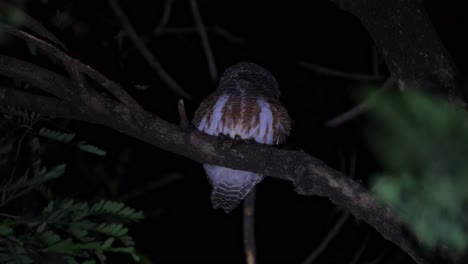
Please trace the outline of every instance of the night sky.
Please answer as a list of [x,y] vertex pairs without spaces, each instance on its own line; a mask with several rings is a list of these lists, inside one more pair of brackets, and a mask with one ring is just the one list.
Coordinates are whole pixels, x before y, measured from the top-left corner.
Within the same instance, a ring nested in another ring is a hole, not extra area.
[[[218,76],[229,66],[241,61],[255,62],[270,70],[277,79],[282,92],[281,100],[293,120],[292,133],[282,148],[305,151],[368,186],[372,181],[372,175],[381,169],[368,148],[365,136],[368,120],[365,114],[334,128],[327,127],[324,123],[359,103],[355,92],[364,87],[379,87],[389,75],[383,60],[376,50],[372,40],[358,19],[327,0],[301,2],[271,1],[198,1],[200,13],[206,28],[214,57]],[[153,263],[245,263],[242,240],[242,209],[238,208],[229,214],[212,209],[209,197],[211,189],[200,164],[186,158],[164,151],[105,127],[76,121],[55,120],[38,124],[38,128],[45,127],[76,133],[81,138],[107,151],[106,157],[95,156],[58,144],[52,144],[45,160],[51,164],[68,162],[69,168],[66,175],[50,184],[58,196],[92,201],[100,198],[123,199],[135,208],[143,210],[147,216],[144,220],[131,226],[137,249]],[[147,63],[128,37],[123,34],[122,27],[106,1],[23,1],[20,7],[43,24],[65,44],[69,53],[124,86],[127,92],[147,110],[172,123],[179,122],[177,107],[180,96],[174,93]],[[302,263],[323,241],[345,212],[324,198],[296,194],[291,183],[268,177],[257,186],[256,229],[257,248],[259,263]],[[175,0],[167,24],[161,28],[161,20],[167,1],[118,1],[144,43],[167,71],[193,98],[184,104],[190,119],[201,101],[216,89],[216,82],[211,81],[204,49],[188,1]],[[414,263],[411,259],[396,246],[382,238],[374,229],[350,216],[314,263]],[[465,9],[455,0],[446,5],[440,1],[425,1],[429,17],[463,76],[468,70],[468,42],[464,37],[468,20]],[[32,55],[22,40],[10,39],[0,47],[1,53],[25,59],[66,75],[65,71],[43,54]],[[307,68],[306,62],[337,71],[384,77],[374,81],[338,77]],[[118,256],[110,263],[126,263],[130,258]],[[57,22],[57,15],[65,16],[62,22]],[[142,187],[155,185],[152,189],[144,191]]]

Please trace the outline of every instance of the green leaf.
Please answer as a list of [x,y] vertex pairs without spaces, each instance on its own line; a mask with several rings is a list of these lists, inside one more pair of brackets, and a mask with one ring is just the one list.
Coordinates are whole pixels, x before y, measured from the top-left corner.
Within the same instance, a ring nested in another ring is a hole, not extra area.
[[12,234],[13,233],[13,229],[10,227],[6,225],[0,224],[0,236],[5,237]]
[[36,232],[38,233],[42,233],[47,225],[47,223],[45,222],[43,222],[37,227]]
[[41,128],[39,132],[39,135],[46,138],[63,143],[68,143],[72,141],[75,137],[76,135],[73,133],[65,133],[58,131],[53,130],[45,128]]
[[468,209],[468,164],[466,160],[468,156],[468,114],[463,111],[457,111],[445,101],[410,91],[398,95],[391,95],[382,99],[375,107],[371,113],[372,125],[369,129],[368,139],[373,150],[387,172],[375,176],[373,188],[378,197],[393,207],[413,230],[421,241],[431,248],[440,242],[463,252],[468,246],[468,228],[464,214]]
[[105,156],[106,154],[106,152],[102,150],[95,146],[88,144],[80,143],[82,144],[78,144],[78,148],[83,151],[93,154],[101,156]]
[[115,240],[115,238],[113,237],[111,237],[107,239],[101,246],[102,249],[105,250],[110,248]]

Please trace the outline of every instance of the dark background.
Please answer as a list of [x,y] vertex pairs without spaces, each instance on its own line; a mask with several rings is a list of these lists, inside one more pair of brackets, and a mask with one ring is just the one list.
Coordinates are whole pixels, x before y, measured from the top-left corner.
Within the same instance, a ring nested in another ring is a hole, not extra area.
[[[388,76],[383,60],[375,52],[373,42],[358,20],[327,0],[297,2],[274,1],[197,1],[206,27],[219,74],[227,67],[240,61],[252,61],[269,69],[278,80],[282,93],[281,99],[293,120],[292,133],[284,147],[306,151],[367,185],[379,167],[368,150],[364,135],[368,121],[364,115],[336,128],[325,127],[325,122],[357,104],[355,92],[364,86],[377,88],[383,81],[367,82],[320,74],[301,65],[301,60],[346,72]],[[106,128],[80,122],[56,121],[42,123],[38,126],[76,133],[83,139],[105,150],[107,157],[98,157],[58,144],[51,144],[45,160],[50,164],[69,162],[68,174],[51,184],[59,197],[73,197],[84,200],[107,198],[123,200],[146,213],[146,219],[130,227],[139,251],[154,263],[188,262],[241,263],[245,261],[242,240],[242,216],[240,208],[228,214],[212,209],[209,198],[211,190],[200,164],[161,150]],[[173,123],[178,122],[177,103],[179,99],[148,65],[129,39],[123,35],[122,27],[106,1],[28,1],[21,4],[22,8],[42,23],[65,43],[71,55],[90,65],[121,84],[144,108]],[[325,198],[298,196],[290,183],[267,177],[257,188],[256,234],[259,263],[301,263],[321,243],[343,213]],[[184,102],[190,119],[198,105],[217,85],[210,80],[206,59],[198,31],[154,34],[163,13],[165,1],[120,1],[122,7],[147,46],[170,74],[194,99]],[[381,255],[380,263],[413,263],[408,257],[366,224],[350,217],[315,263],[350,263],[362,247],[362,254],[355,263],[370,263]],[[462,74],[467,72],[468,42],[465,38],[468,19],[460,1],[426,1],[426,7],[431,20]],[[32,55],[23,41],[11,39],[2,46],[2,52],[35,62],[60,72],[64,71],[42,54]],[[171,17],[165,29],[194,29],[195,24],[188,1],[178,0],[173,3]],[[234,41],[218,33],[219,27],[237,37]],[[131,261],[125,257],[113,259],[112,263]],[[61,23],[57,23],[57,16],[66,16]],[[155,185],[149,191],[143,187]]]

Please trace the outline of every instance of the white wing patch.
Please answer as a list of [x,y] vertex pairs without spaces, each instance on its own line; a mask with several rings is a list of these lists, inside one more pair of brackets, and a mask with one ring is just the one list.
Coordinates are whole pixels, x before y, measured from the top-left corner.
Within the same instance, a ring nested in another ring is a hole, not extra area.
[[258,103],[261,109],[260,116],[260,124],[256,134],[255,140],[260,143],[271,144],[269,145],[273,144],[273,138],[274,134],[273,125],[273,115],[268,103],[262,100],[259,100]]
[[261,99],[256,99],[257,106],[250,107],[257,110],[250,116],[246,115],[244,110],[247,106],[244,105],[244,97],[239,98],[241,105],[240,113],[232,113],[232,106],[226,103],[230,100],[230,96],[225,95],[220,97],[213,108],[213,112],[209,121],[205,114],[197,128],[197,129],[211,135],[217,135],[222,134],[227,135],[233,139],[237,136],[243,139],[254,139],[256,142],[264,144],[276,144],[279,142],[274,142],[274,135],[275,129],[278,129],[279,121],[276,128],[273,128],[274,120],[273,114],[268,103]]
[[220,122],[222,117],[222,109],[225,107],[227,100],[228,102],[229,96],[226,96],[226,95],[219,98],[214,107],[214,108],[210,123],[207,123],[207,118],[205,115],[202,119],[197,129],[211,135],[218,135],[219,133],[222,129],[222,122]]

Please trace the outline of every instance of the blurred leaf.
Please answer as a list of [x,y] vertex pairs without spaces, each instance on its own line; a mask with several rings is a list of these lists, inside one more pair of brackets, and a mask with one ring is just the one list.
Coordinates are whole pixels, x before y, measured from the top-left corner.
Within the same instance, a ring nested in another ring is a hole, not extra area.
[[7,5],[7,7],[0,11],[0,20],[1,20],[13,26],[17,26],[22,24],[26,19],[26,17],[25,13],[18,9],[13,7],[8,7]]
[[52,17],[52,22],[55,26],[61,30],[63,30],[72,24],[73,21],[68,11],[63,11],[57,10],[55,16]]
[[459,250],[467,249],[468,243],[468,228],[464,216],[468,210],[468,115],[462,111],[456,111],[447,103],[439,99],[408,91],[402,94],[385,96],[371,113],[373,124],[369,129],[369,137],[370,144],[379,160],[385,168],[386,172],[375,177],[373,189],[379,197],[397,210],[401,215],[404,221],[411,227],[422,242],[429,246],[434,246],[438,243],[446,244]]

